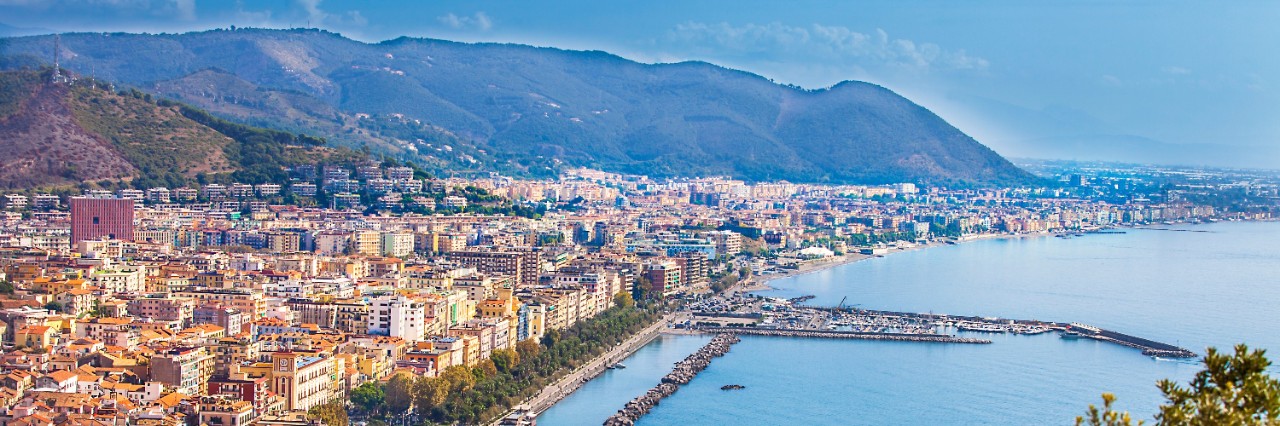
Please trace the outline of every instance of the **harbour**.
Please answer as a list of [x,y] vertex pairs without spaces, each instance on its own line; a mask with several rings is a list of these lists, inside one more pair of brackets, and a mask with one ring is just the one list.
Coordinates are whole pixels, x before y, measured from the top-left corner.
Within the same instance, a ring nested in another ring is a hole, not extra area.
[[[1196,226],[1209,232],[1173,232],[1132,229],[1123,234],[1084,238],[990,239],[893,254],[768,282],[775,290],[753,290],[756,295],[781,300],[811,295],[804,303],[844,311],[849,324],[898,332],[914,326],[934,326],[923,319],[948,313],[991,313],[987,316],[947,315],[955,323],[965,319],[1020,318],[1031,324],[1070,326],[1068,321],[1201,353],[1205,347],[1247,343],[1252,347],[1277,349],[1280,343],[1265,325],[1280,319],[1273,307],[1280,299],[1276,286],[1280,223],[1219,223]],[[756,336],[736,330],[743,341],[637,422],[641,425],[704,424],[952,424],[961,418],[965,424],[1067,424],[1103,391],[1118,395],[1117,408],[1143,415],[1153,414],[1163,398],[1153,384],[1160,379],[1189,380],[1200,367],[1193,359],[1150,354],[1121,343],[1051,329],[1037,334],[959,328],[936,327],[949,335],[993,341],[989,344],[937,344],[874,340]],[[666,334],[625,362],[627,371],[609,371],[538,419],[543,426],[600,423],[614,412],[594,408],[592,401],[605,399],[614,409],[653,386],[676,362],[706,343],[711,336],[681,329],[683,335]],[[905,314],[894,320],[857,324],[848,304],[839,306],[846,296],[867,319],[891,320],[885,312]],[[1205,275],[1205,270],[1233,270],[1229,277]],[[733,383],[746,388],[729,392],[720,389]],[[772,322],[791,326],[783,314]],[[872,306],[897,308],[890,311],[864,309]],[[1212,288],[1201,285],[1209,281],[1225,283]],[[706,318],[688,315],[694,323]],[[1239,309],[1215,309],[1226,304]]]

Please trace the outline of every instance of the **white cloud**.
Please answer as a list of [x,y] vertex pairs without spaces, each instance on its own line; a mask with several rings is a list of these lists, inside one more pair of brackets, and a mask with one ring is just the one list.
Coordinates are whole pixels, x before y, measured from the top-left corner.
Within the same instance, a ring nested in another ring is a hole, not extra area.
[[196,15],[195,11],[196,7],[195,0],[173,0],[174,5],[179,19],[190,21],[196,19]]
[[437,21],[444,25],[454,29],[487,31],[491,29],[493,25],[492,19],[482,11],[469,16],[461,16],[451,13],[437,17]]
[[1186,75],[1192,73],[1189,69],[1177,66],[1167,66],[1160,69],[1163,73],[1171,75]]
[[962,49],[948,50],[938,45],[891,37],[881,28],[872,33],[858,32],[846,27],[815,24],[808,26],[793,26],[780,23],[733,25],[724,22],[713,24],[697,22],[686,22],[675,27],[664,41],[672,48],[684,48],[712,55],[750,56],[761,55],[824,62],[839,62],[854,66],[884,66],[896,69],[924,72],[935,69],[958,70],[985,70],[991,65],[987,59],[971,55]]
[[364,27],[369,23],[359,10],[350,10],[343,12],[336,12],[332,13],[322,8],[321,5],[323,0],[296,0],[296,2],[302,9],[306,16],[309,26],[313,27],[337,29],[348,29],[351,27]]
[[1119,78],[1113,75],[1102,75],[1100,78],[1103,84],[1108,86],[1115,87],[1119,87],[1123,86],[1123,81]]

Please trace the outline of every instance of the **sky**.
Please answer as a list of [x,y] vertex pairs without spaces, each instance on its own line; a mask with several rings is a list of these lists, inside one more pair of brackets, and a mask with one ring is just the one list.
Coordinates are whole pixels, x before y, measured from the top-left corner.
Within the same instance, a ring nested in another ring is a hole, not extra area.
[[1280,167],[1280,24],[1280,1],[1199,2],[1170,1],[860,1],[656,0],[638,1],[422,0],[418,1],[282,0],[0,0],[0,22],[10,26],[68,31],[181,32],[231,26],[324,28],[361,41],[374,42],[404,35],[474,42],[507,42],[575,49],[603,50],[644,63],[701,60],[756,73],[783,83],[819,89],[847,79],[881,84],[925,106],[1001,154],[1030,157],[1081,157],[1129,143],[1138,153],[1196,147],[1202,152],[1240,150],[1247,158],[1275,152],[1277,158],[1261,162]]

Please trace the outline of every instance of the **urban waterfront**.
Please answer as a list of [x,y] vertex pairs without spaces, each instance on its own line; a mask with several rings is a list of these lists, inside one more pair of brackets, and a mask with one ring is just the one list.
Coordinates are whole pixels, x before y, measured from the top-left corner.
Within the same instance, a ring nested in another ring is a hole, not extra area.
[[[1280,299],[1280,222],[1234,223],[1128,229],[1125,234],[1065,238],[1037,237],[987,240],[901,253],[771,282],[776,289],[761,294],[780,297],[815,295],[809,304],[835,306],[845,297],[860,308],[1080,322],[1177,344],[1202,353],[1206,346],[1228,347],[1241,341],[1260,348],[1280,347],[1270,328],[1280,317],[1273,308]],[[643,418],[639,424],[928,424],[1067,424],[1105,391],[1117,393],[1119,408],[1150,417],[1162,400],[1154,382],[1165,377],[1185,381],[1201,367],[1195,360],[1155,360],[1129,348],[1093,341],[1060,339],[1055,333],[1032,336],[976,333],[958,334],[994,340],[992,345],[961,345],[759,337],[748,336],[702,374]],[[670,361],[637,356],[624,362],[631,368],[657,368],[652,377],[604,375],[538,419],[544,425],[597,423],[613,411],[566,409],[588,398],[592,404],[628,400],[670,369]],[[668,337],[656,344],[668,347],[682,339],[701,339],[687,344],[692,352],[706,337]],[[742,384],[747,389],[731,392],[719,390],[725,384]]]

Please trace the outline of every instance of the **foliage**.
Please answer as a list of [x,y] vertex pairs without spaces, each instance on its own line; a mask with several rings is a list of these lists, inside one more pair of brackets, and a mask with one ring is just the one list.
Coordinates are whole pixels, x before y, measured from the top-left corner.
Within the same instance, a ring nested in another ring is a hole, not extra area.
[[[1203,361],[1205,368],[1196,374],[1186,389],[1169,380],[1162,380],[1158,384],[1167,401],[1156,415],[1157,424],[1164,426],[1264,425],[1280,424],[1280,382],[1267,374],[1266,369],[1271,365],[1263,350],[1250,351],[1245,344],[1235,346],[1234,354],[1219,353],[1215,348],[1209,348]],[[1128,426],[1133,423],[1128,413],[1120,413],[1113,410],[1114,394],[1103,393],[1104,406],[1100,409],[1091,404],[1086,417],[1077,417],[1076,425]]]
[[[1115,400],[1114,394],[1109,393],[1105,393],[1101,395],[1104,403],[1101,409],[1091,404],[1085,417],[1076,417],[1076,425],[1081,426],[1085,425],[1092,426],[1132,426],[1133,422],[1131,416],[1126,412],[1123,413],[1114,411],[1112,407]],[[1142,425],[1143,421],[1138,421],[1137,425]]]
[[438,423],[453,424],[475,424],[494,419],[512,406],[533,395],[556,378],[583,364],[621,342],[657,319],[659,312],[633,307],[615,306],[590,319],[582,320],[567,329],[549,331],[542,345],[532,339],[518,342],[515,349],[495,350],[490,359],[479,362],[475,367],[449,366],[436,377],[413,377],[401,374],[384,384],[386,399],[382,407],[386,413],[415,413]]
[[626,308],[630,308],[635,306],[635,301],[632,295],[627,292],[623,291],[618,293],[614,297],[614,304]]
[[384,404],[386,398],[383,389],[375,383],[371,382],[367,382],[352,390],[350,396],[350,400],[358,407],[362,409],[366,412],[371,412],[376,408]]
[[1216,349],[1210,347],[1204,359],[1205,369],[1197,373],[1186,389],[1169,380],[1162,380],[1158,385],[1168,401],[1161,409],[1156,418],[1160,425],[1258,425],[1280,423],[1280,382],[1268,375],[1266,370],[1270,365],[1264,350],[1258,349],[1250,352],[1246,345],[1236,345],[1234,354],[1219,353]]
[[384,392],[387,411],[394,413],[402,413],[408,411],[412,405],[413,399],[413,377],[406,374],[396,374],[386,383]]
[[307,418],[319,421],[322,424],[328,426],[347,426],[350,422],[345,408],[341,402],[333,401],[313,407],[307,411]]
[[43,309],[59,312],[63,311],[63,307],[61,303],[51,301],[43,306],[45,308]]
[[8,281],[0,281],[0,294],[15,294],[15,288],[14,284]]

